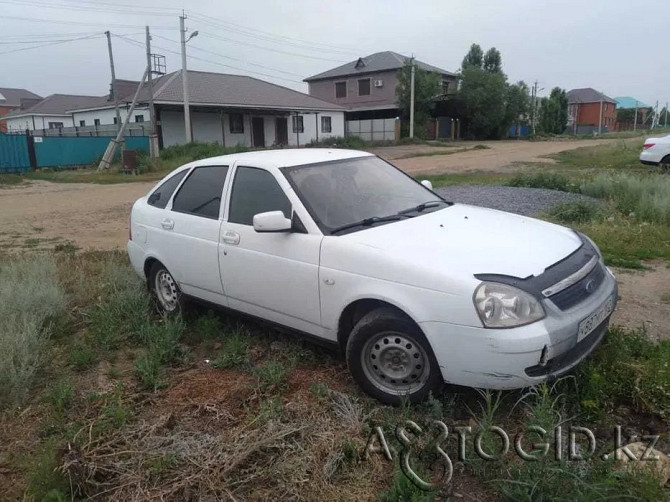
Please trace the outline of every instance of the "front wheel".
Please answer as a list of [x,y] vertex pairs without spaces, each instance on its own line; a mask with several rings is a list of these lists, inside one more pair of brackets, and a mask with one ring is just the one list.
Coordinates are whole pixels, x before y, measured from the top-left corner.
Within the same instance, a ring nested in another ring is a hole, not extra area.
[[391,308],[383,307],[370,312],[360,319],[352,331],[347,344],[346,356],[348,366],[353,377],[366,393],[387,404],[400,404],[404,398],[413,403],[419,402],[427,398],[430,392],[436,393],[443,385],[441,372],[428,342],[418,326],[410,319]]
[[164,314],[171,315],[177,315],[183,311],[183,296],[176,282],[168,270],[160,263],[156,261],[151,268],[149,276],[149,286],[155,297],[159,311]]

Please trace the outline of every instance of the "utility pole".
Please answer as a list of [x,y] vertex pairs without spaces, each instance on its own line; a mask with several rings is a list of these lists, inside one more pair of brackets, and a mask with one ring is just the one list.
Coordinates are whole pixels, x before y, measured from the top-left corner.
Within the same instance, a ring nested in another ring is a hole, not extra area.
[[532,92],[532,112],[531,119],[532,131],[533,137],[536,133],[536,101],[537,93],[538,81],[536,80],[533,85]]
[[603,102],[603,97],[602,93],[598,93],[600,94],[600,110],[599,117],[598,134],[601,135],[602,131]]
[[410,139],[414,137],[414,110],[415,102],[415,69],[414,58],[412,55],[411,62],[411,70],[410,93],[410,114],[409,135]]
[[154,102],[153,81],[152,76],[153,72],[153,68],[151,50],[151,38],[148,24],[146,27],[146,51],[148,72],[147,77],[149,96],[149,115],[151,124],[150,145],[150,155],[153,159],[159,157],[159,152],[157,138],[157,126],[155,118]]
[[121,127],[121,123],[119,105],[119,98],[117,90],[116,80],[115,75],[115,68],[114,64],[112,46],[111,39],[111,35],[110,31],[106,31],[105,34],[107,38],[109,58],[110,62],[111,76],[112,81],[111,86],[111,91],[115,106],[117,134]]
[[184,13],[180,18],[181,51],[182,65],[182,78],[183,88],[184,110],[185,139],[186,143],[192,142],[192,136],[189,100],[187,64],[186,57],[186,36],[185,21],[186,17]]
[[667,123],[668,107],[668,103],[666,100],[665,109],[664,126],[665,127],[667,127]]
[[635,107],[634,122],[634,129],[632,130],[636,131],[637,127],[637,123],[638,107],[638,102],[636,99],[635,103]]

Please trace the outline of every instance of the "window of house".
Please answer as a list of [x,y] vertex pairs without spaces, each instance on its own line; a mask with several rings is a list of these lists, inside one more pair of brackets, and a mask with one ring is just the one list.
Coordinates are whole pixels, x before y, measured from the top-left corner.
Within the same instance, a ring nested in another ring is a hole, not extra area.
[[228,169],[228,166],[205,166],[194,169],[178,191],[174,198],[172,209],[174,211],[200,216],[213,219],[218,219],[220,209],[223,187]]
[[48,128],[51,129],[56,129],[63,128],[64,124],[63,122],[48,122]]
[[80,127],[85,127],[86,125],[86,124],[85,120],[80,120],[79,123]]
[[442,82],[442,92],[443,94],[447,94],[449,90],[449,82],[445,80],[443,81]]
[[94,119],[94,124],[95,126],[99,126],[100,124],[100,119]]
[[155,207],[162,209],[166,207],[167,203],[183,178],[188,173],[188,168],[174,175],[159,186],[148,198],[148,204]]
[[115,117],[113,118],[113,122],[116,126],[118,124],[118,120],[117,117]]
[[370,95],[370,79],[362,79],[358,80],[358,95],[361,96]]
[[144,116],[141,114],[137,115],[135,115],[135,121],[136,123],[140,123],[144,122]]
[[335,97],[338,98],[346,98],[347,96],[347,83],[345,82],[336,82],[335,85]]
[[229,114],[229,128],[231,134],[244,134],[244,129],[243,114]]
[[232,189],[228,222],[248,225],[253,225],[253,216],[260,213],[281,210],[286,218],[291,218],[292,207],[290,202],[272,174],[262,169],[241,166],[237,168]]
[[292,115],[292,124],[293,132],[296,133],[303,133],[304,131],[304,125],[303,116],[294,115],[293,117]]
[[321,132],[324,133],[329,133],[332,131],[332,127],[331,118],[330,116],[322,116],[321,119]]

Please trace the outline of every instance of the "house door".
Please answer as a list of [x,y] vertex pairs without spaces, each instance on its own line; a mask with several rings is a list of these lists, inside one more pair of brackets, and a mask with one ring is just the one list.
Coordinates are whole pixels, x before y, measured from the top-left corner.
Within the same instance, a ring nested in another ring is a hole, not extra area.
[[252,124],[253,146],[256,147],[265,147],[264,125],[264,121],[263,117],[252,117]]
[[284,117],[277,117],[276,120],[276,141],[277,145],[284,145],[288,144],[288,132],[287,119]]

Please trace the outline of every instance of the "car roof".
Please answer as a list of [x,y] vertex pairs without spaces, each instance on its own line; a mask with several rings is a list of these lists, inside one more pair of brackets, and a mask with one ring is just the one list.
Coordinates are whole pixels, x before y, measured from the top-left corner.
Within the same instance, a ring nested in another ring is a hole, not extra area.
[[272,166],[278,168],[338,160],[370,156],[374,156],[371,153],[362,151],[332,148],[334,149],[320,148],[302,148],[298,149],[287,149],[263,150],[232,154],[202,159],[189,164],[190,166],[211,165],[214,163],[231,164],[234,162],[247,162],[260,166],[267,167]]

